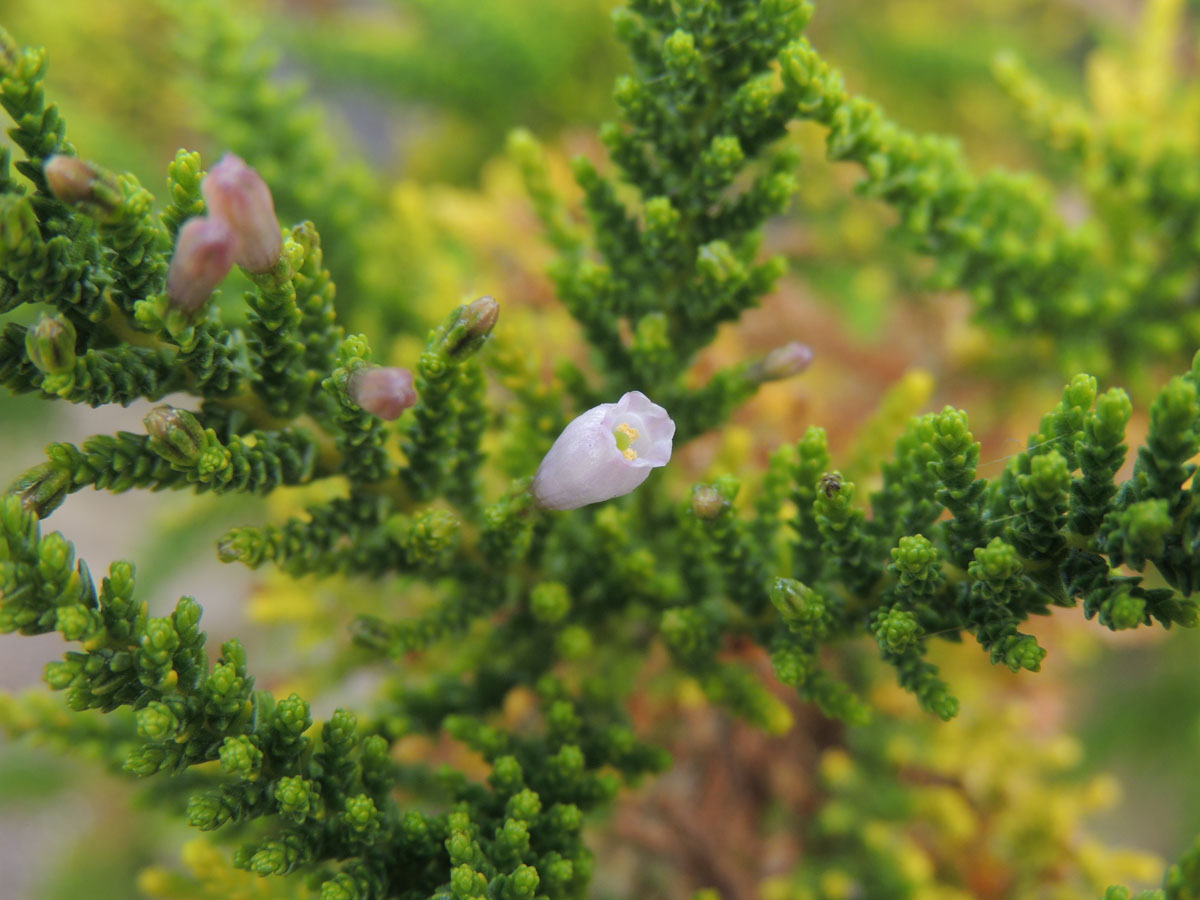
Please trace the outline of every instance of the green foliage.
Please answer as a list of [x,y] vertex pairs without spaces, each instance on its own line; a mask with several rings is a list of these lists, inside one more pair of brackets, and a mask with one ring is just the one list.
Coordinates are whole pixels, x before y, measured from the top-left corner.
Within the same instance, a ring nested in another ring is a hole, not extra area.
[[[594,231],[586,247],[569,241],[541,182],[536,149],[526,135],[511,144],[539,201],[537,206],[556,245],[566,251],[552,272],[561,297],[581,325],[605,367],[608,392],[635,383],[671,411],[682,437],[719,425],[762,379],[750,365],[719,372],[706,386],[688,391],[679,381],[697,351],[712,340],[720,323],[736,318],[768,290],[782,272],[782,260],[755,261],[762,222],[785,207],[796,188],[791,151],[771,148],[798,110],[796,96],[778,90],[766,68],[808,20],[812,10],[804,3],[777,3],[760,9],[737,5],[728,15],[707,4],[682,18],[668,6],[641,6],[618,13],[616,30],[634,57],[635,73],[619,79],[615,95],[625,122],[606,124],[600,132],[622,182],[635,188],[641,200],[633,210],[623,201],[619,179],[601,173],[590,159],[576,158],[574,169]],[[626,346],[619,334],[622,319],[632,326],[634,337]],[[736,55],[712,52],[729,44],[739,47]],[[751,175],[748,187],[733,186]]]
[[[178,45],[197,93],[204,97],[203,110],[217,148],[228,149],[253,162],[273,189],[276,206],[285,219],[319,221],[325,234],[329,268],[352,297],[363,289],[365,223],[381,214],[380,196],[372,190],[370,177],[344,142],[336,143],[319,127],[320,117],[315,109],[301,105],[304,87],[294,81],[280,86],[271,75],[275,59],[256,42],[261,25],[250,10],[240,9],[235,16],[220,0],[205,0],[201,3],[166,2],[178,24]],[[173,201],[179,202],[173,185]]]
[[[1192,459],[1200,449],[1200,359],[1158,391],[1130,478],[1119,481],[1133,407],[1126,393],[1079,374],[997,478],[981,478],[980,448],[965,412],[952,407],[887,425],[896,446],[875,481],[860,459],[838,471],[826,432],[817,426],[775,453],[749,501],[738,476],[721,474],[686,489],[658,472],[626,498],[563,514],[540,508],[531,487],[539,459],[570,415],[631,390],[645,391],[670,412],[679,444],[720,427],[781,368],[767,359],[734,361],[698,384],[693,369],[702,350],[774,287],[786,265],[760,253],[766,221],[786,209],[797,189],[790,123],[810,118],[828,128],[828,156],[865,167],[864,189],[899,210],[901,231],[937,260],[945,281],[970,289],[985,323],[1018,336],[1061,337],[1068,358],[1102,346],[1119,366],[1178,359],[1200,339],[1176,289],[1187,253],[1172,244],[1140,268],[1102,258],[1094,231],[1068,229],[1030,178],[999,174],[975,179],[954,143],[908,133],[856,96],[802,36],[813,9],[803,0],[637,1],[614,16],[634,69],[616,82],[620,120],[600,128],[608,161],[579,157],[572,166],[588,222],[577,224],[553,185],[548,158],[528,131],[508,142],[555,254],[550,275],[591,356],[558,362],[555,382],[491,338],[501,308],[490,296],[452,308],[411,356],[419,402],[392,425],[357,404],[351,382],[374,361],[368,338],[339,325],[335,279],[358,306],[385,308],[369,267],[387,252],[380,194],[268,78],[269,63],[247,52],[250,36],[219,2],[178,6],[216,136],[262,169],[284,216],[296,219],[271,270],[245,274],[245,297],[186,310],[173,305],[166,277],[183,222],[203,212],[201,156],[181,149],[169,166],[165,210],[134,179],[79,161],[42,89],[44,54],[0,39],[0,103],[12,118],[18,177],[0,170],[0,381],[12,391],[90,405],[176,398],[145,416],[145,430],[58,443],[0,499],[0,632],[57,633],[77,645],[45,673],[72,710],[114,713],[91,737],[130,775],[156,780],[193,827],[239,843],[232,864],[256,876],[304,876],[324,900],[585,897],[596,864],[582,837],[588,815],[608,807],[622,787],[669,767],[667,751],[635,732],[632,695],[647,659],[755,727],[785,733],[801,700],[857,729],[871,719],[861,648],[878,655],[922,710],[946,721],[961,708],[930,647],[972,635],[993,663],[1036,673],[1047,654],[1026,624],[1054,607],[1076,607],[1110,630],[1200,622],[1200,509]],[[231,638],[211,662],[194,598],[157,617],[134,591],[133,565],[117,561],[98,587],[68,540],[39,523],[82,487],[258,494],[321,483],[302,514],[231,530],[218,542],[218,558],[344,586],[356,655],[333,653],[336,674],[369,657],[385,672],[379,695],[357,714],[341,708],[317,725],[308,700],[256,689],[244,646]],[[1190,249],[1194,220],[1183,191],[1156,163],[1154,200]],[[380,348],[423,326],[424,312],[392,303],[373,339]],[[1197,850],[1167,873],[1164,898],[1196,896]],[[399,746],[434,737],[458,751],[441,770]],[[904,895],[894,866],[864,882],[881,896]],[[69,191],[46,183],[49,157],[69,160]],[[791,704],[758,671],[768,658]],[[1180,339],[1164,341],[1163,324],[1179,321]]]
[[[1098,163],[1087,174],[1087,188],[1110,192],[1116,184],[1125,204],[1078,228],[1068,224],[1050,202],[1046,183],[1029,174],[996,171],[974,176],[958,141],[916,134],[891,121],[876,103],[848,92],[842,76],[804,40],[790,46],[780,60],[784,89],[798,98],[798,114],[827,128],[828,159],[858,163],[866,174],[858,189],[892,206],[900,216],[900,230],[916,249],[936,259],[940,282],[970,291],[981,319],[997,332],[1054,339],[1060,359],[1097,370],[1124,369],[1147,357],[1185,358],[1198,342],[1197,321],[1178,288],[1192,270],[1192,261],[1178,255],[1196,221],[1192,168],[1178,145],[1170,142],[1141,158],[1131,158],[1120,137],[1092,134],[1048,104],[1029,101],[1027,79],[1012,65],[1002,65],[1003,77],[1033,110],[1038,125],[1067,138],[1070,151]],[[1166,227],[1172,236],[1150,238],[1146,249],[1135,252],[1129,247],[1130,215],[1138,216],[1148,235]]]

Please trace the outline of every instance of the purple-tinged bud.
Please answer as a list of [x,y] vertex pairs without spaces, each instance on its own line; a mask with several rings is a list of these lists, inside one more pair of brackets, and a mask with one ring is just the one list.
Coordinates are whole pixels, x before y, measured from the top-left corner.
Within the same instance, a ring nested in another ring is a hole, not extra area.
[[624,394],[617,403],[602,404],[582,414],[568,424],[544,458],[534,478],[531,491],[540,506],[547,509],[568,510],[628,494],[644,482],[653,468],[663,466],[670,460],[675,426],[665,409],[653,403],[642,393],[635,391]]
[[269,271],[276,265],[283,251],[282,236],[269,187],[258,172],[233,153],[227,153],[206,176],[202,184],[202,191],[209,215],[227,223],[236,236],[235,263],[252,273],[263,273]]
[[205,304],[214,290],[232,269],[236,242],[233,232],[223,220],[209,217],[196,217],[187,221],[179,231],[167,278],[167,293],[172,307],[189,315],[197,313]]
[[353,372],[348,379],[347,392],[351,400],[365,411],[380,418],[390,421],[397,419],[406,410],[416,403],[418,396],[414,386],[414,374],[407,369],[395,367],[364,367]]
[[81,206],[90,214],[103,216],[112,213],[120,206],[122,198],[120,184],[111,172],[73,156],[59,154],[51,157],[44,164],[43,172],[48,186],[56,198],[66,204]]
[[44,173],[48,186],[56,198],[66,203],[76,203],[90,199],[92,186],[98,174],[94,167],[77,157],[64,155],[56,155],[49,158],[44,165]]
[[75,344],[76,340],[76,330],[68,319],[57,317],[44,317],[32,328],[26,331],[25,340],[27,353],[30,361],[39,371],[51,375],[61,374],[73,370],[76,362]]
[[483,296],[464,307],[460,307],[454,314],[444,333],[440,347],[446,355],[454,359],[464,359],[477,351],[489,336],[497,323],[499,315],[499,304],[492,296]]
[[784,379],[801,373],[811,366],[814,356],[811,346],[798,342],[791,342],[769,352],[765,358],[752,367],[752,373],[756,380],[765,382]]
[[207,445],[207,435],[198,420],[188,411],[174,408],[168,405],[162,405],[153,409],[143,420],[150,438],[150,443],[153,450],[172,464],[191,468],[198,464]]
[[491,333],[497,323],[499,314],[499,304],[492,296],[486,295],[477,299],[467,306],[465,314],[465,320],[468,330],[474,335],[485,337]]

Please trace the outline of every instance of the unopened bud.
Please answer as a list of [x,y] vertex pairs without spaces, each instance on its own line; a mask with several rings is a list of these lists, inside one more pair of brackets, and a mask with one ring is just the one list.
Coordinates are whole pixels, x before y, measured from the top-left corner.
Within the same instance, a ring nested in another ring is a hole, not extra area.
[[803,372],[811,365],[814,355],[811,346],[798,342],[791,342],[769,352],[766,357],[755,365],[752,370],[757,381],[771,381],[784,379]]
[[151,441],[152,449],[171,464],[182,466],[197,466],[208,442],[205,431],[197,419],[188,411],[163,405],[153,409],[143,420]]
[[729,505],[725,497],[714,486],[701,484],[694,487],[692,493],[691,504],[694,514],[701,519],[709,520],[717,518]]
[[74,370],[76,359],[75,347],[76,341],[76,331],[70,321],[64,317],[44,317],[34,327],[27,330],[25,334],[26,349],[31,363],[40,371],[49,375],[60,374]]
[[492,296],[482,296],[467,306],[458,308],[452,315],[442,339],[442,349],[445,354],[455,359],[464,359],[476,352],[490,335],[498,320],[499,314],[499,304]]
[[499,304],[491,295],[484,295],[467,306],[465,316],[467,326],[472,335],[482,338],[490,335],[498,321],[499,311]]
[[368,367],[358,369],[349,376],[347,387],[347,392],[351,400],[365,411],[380,418],[390,421],[397,419],[404,411],[414,405],[417,400],[413,373],[407,369],[395,367]]
[[252,273],[262,273],[272,270],[283,252],[282,234],[276,217],[272,195],[268,186],[259,173],[234,154],[228,152],[212,169],[202,183],[202,190],[209,215],[227,223],[236,236],[235,263]]
[[172,307],[189,315],[199,311],[232,268],[236,243],[233,232],[223,220],[207,217],[195,217],[185,223],[178,233],[175,250],[167,275],[167,291]]
[[23,508],[32,512],[40,519],[44,518],[60,505],[70,491],[72,480],[70,472],[47,462],[35,467],[22,475],[9,488],[7,493],[19,495]]
[[777,578],[770,590],[769,596],[772,603],[779,612],[785,623],[791,630],[801,632],[824,628],[827,612],[827,607],[823,598],[804,583],[788,578]]
[[54,155],[47,160],[44,167],[45,178],[50,189],[56,198],[66,203],[75,203],[89,199],[91,195],[91,188],[97,174],[95,168],[86,162],[74,156]]
[[48,186],[57,199],[67,204],[95,207],[94,211],[112,213],[121,202],[121,194],[119,184],[111,173],[77,157],[59,154],[51,157],[46,161],[43,171]]

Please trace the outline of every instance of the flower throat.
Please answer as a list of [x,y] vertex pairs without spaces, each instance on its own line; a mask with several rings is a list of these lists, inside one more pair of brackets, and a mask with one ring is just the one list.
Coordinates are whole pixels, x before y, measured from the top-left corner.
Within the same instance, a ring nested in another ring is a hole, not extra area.
[[633,460],[638,458],[637,451],[631,446],[639,437],[638,430],[627,423],[622,423],[614,429],[614,435],[618,448],[627,460]]

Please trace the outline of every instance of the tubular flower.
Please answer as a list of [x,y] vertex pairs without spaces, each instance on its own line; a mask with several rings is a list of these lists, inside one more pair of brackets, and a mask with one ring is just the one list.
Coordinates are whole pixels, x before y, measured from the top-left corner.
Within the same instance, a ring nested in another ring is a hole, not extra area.
[[347,389],[350,399],[365,411],[388,421],[395,420],[407,409],[414,405],[417,400],[413,373],[407,369],[395,367],[371,367],[357,370],[350,376]]
[[262,273],[271,270],[279,259],[283,248],[281,231],[276,217],[272,195],[268,186],[259,173],[234,154],[228,152],[212,169],[202,183],[202,190],[209,215],[225,221],[235,234],[237,242],[234,260],[238,265],[252,273]]
[[232,268],[236,243],[233,232],[223,220],[207,217],[198,217],[188,220],[179,231],[174,252],[167,275],[167,293],[173,307],[190,315],[197,312]]
[[664,465],[670,460],[675,424],[663,408],[654,404],[642,392],[632,391],[623,395],[617,403],[602,404],[582,414],[568,424],[544,458],[530,488],[539,505],[548,509],[567,510],[625,495],[643,483],[652,469]]

